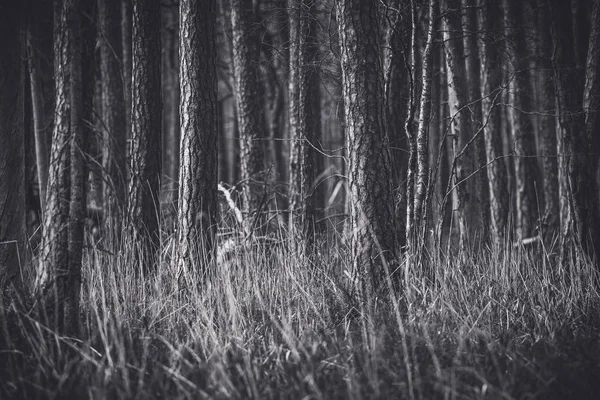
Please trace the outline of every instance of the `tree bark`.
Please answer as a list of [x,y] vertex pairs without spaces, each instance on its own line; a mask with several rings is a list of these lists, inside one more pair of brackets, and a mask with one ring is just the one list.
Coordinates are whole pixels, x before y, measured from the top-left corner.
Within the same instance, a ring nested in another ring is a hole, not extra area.
[[127,172],[126,166],[127,142],[127,132],[123,83],[121,76],[120,58],[122,57],[121,39],[121,12],[120,8],[121,0],[98,0],[99,14],[100,39],[102,116],[101,126],[103,127],[103,168],[106,175],[103,181],[102,195],[105,227],[118,233],[121,225],[120,213],[125,205],[126,182]]
[[129,159],[130,163],[129,167],[128,216],[134,234],[140,245],[141,254],[146,258],[145,267],[149,267],[160,242],[159,227],[159,195],[161,170],[160,165],[161,122],[162,115],[160,61],[161,48],[160,41],[160,0],[133,0],[132,59],[132,134]]
[[55,115],[48,182],[48,193],[44,224],[41,263],[37,280],[37,287],[42,298],[42,315],[51,328],[62,334],[72,335],[77,333],[79,312],[79,283],[80,271],[70,269],[77,264],[69,261],[70,249],[74,249],[74,242],[69,245],[71,222],[70,199],[76,199],[77,193],[71,198],[71,150],[77,146],[77,140],[71,142],[71,135],[78,137],[74,129],[78,128],[81,116],[80,104],[72,104],[73,101],[81,100],[81,93],[74,93],[81,90],[81,54],[78,41],[81,35],[80,24],[81,3],[77,0],[63,0],[55,3],[54,20]]
[[27,241],[25,210],[25,159],[23,121],[23,72],[21,39],[20,34],[23,10],[15,5],[0,6],[0,34],[3,39],[0,45],[0,299],[8,304],[14,296],[20,294],[22,289],[22,269],[26,260],[25,254]]
[[524,239],[537,234],[536,229],[538,221],[538,207],[536,197],[536,179],[539,174],[537,170],[537,163],[533,157],[536,153],[535,150],[534,129],[531,117],[528,113],[531,109],[530,102],[531,91],[527,58],[526,38],[524,29],[523,6],[522,2],[513,2],[509,0],[504,0],[505,22],[506,34],[510,41],[508,45],[509,60],[509,100],[510,106],[508,110],[509,116],[511,136],[515,152],[514,158],[516,202],[516,233],[518,239]]
[[32,104],[36,159],[37,167],[37,175],[39,186],[40,204],[42,211],[45,209],[48,177],[48,162],[49,154],[47,142],[46,121],[46,117],[43,90],[43,82],[39,64],[38,56],[39,46],[36,40],[37,31],[33,23],[29,22],[27,30],[27,47],[28,65]]
[[435,29],[438,10],[438,0],[429,0],[429,25],[427,33],[427,41],[423,55],[422,68],[422,88],[420,106],[419,123],[416,140],[416,163],[417,169],[415,185],[413,232],[407,232],[410,244],[410,239],[417,240],[424,240],[424,230],[426,226],[428,204],[426,204],[426,198],[429,185],[430,170],[429,165],[429,123],[432,107],[432,96],[431,89],[432,85],[433,63],[433,42],[436,31]]
[[447,69],[449,107],[452,120],[451,126],[452,144],[454,156],[452,176],[455,193],[454,198],[455,203],[454,209],[459,229],[459,243],[462,248],[466,245],[470,230],[478,229],[468,218],[476,215],[473,187],[473,178],[468,178],[473,171],[472,164],[473,149],[466,147],[471,138],[471,127],[467,112],[464,108],[468,101],[467,75],[464,57],[464,46],[462,38],[463,32],[460,13],[460,2],[456,0],[448,0],[442,11],[445,15],[443,19],[443,35]]
[[489,237],[488,231],[485,227],[489,226],[489,200],[487,176],[482,168],[486,165],[486,155],[484,135],[482,131],[484,120],[482,112],[481,89],[481,79],[480,74],[481,64],[478,51],[480,45],[477,24],[478,0],[462,0],[464,11],[464,20],[465,34],[464,38],[465,62],[467,77],[467,84],[472,134],[477,136],[473,144],[474,163],[473,171],[479,171],[474,177],[474,194],[477,205],[477,218],[482,228],[481,234],[484,241]]
[[509,200],[507,173],[504,159],[498,159],[503,153],[502,145],[501,114],[501,108],[499,104],[502,100],[502,75],[500,53],[494,34],[501,28],[498,5],[492,2],[484,1],[479,16],[479,30],[487,33],[479,48],[481,63],[481,79],[482,117],[484,121],[484,135],[486,155],[486,162],[490,164],[486,169],[488,186],[491,235],[492,241],[499,246],[505,243],[504,238],[508,218]]
[[539,83],[539,96],[541,112],[538,118],[538,128],[541,138],[542,163],[544,175],[543,183],[544,199],[545,206],[543,220],[545,228],[543,233],[545,237],[552,238],[560,232],[560,213],[557,146],[556,116],[555,115],[556,105],[554,93],[554,85],[552,74],[552,49],[549,8],[545,0],[538,0],[537,4],[538,26],[539,35],[537,35],[538,43],[539,67],[537,72]]
[[[570,218],[568,222],[566,234],[572,234],[590,258],[595,259],[600,244],[597,185],[595,178],[594,159],[598,157],[594,150],[594,141],[587,137],[583,101],[584,86],[575,70],[576,60],[573,47],[570,41],[573,37],[573,29],[571,20],[563,17],[569,12],[569,4],[558,0],[550,0],[552,20],[551,26],[553,43],[553,65],[556,97],[558,102],[559,117],[561,128],[561,138],[566,167],[566,175],[569,192]],[[597,41],[594,46],[600,45]]]
[[181,151],[178,224],[179,264],[196,260],[203,265],[213,259],[216,250],[218,161],[217,146],[219,127],[219,110],[217,97],[218,85],[216,65],[217,53],[215,40],[216,30],[217,5],[215,0],[206,1],[201,5],[193,0],[180,0],[180,43],[180,93]]
[[232,46],[238,125],[241,141],[240,146],[241,176],[243,183],[243,199],[245,215],[245,230],[249,233],[254,228],[262,228],[265,220],[262,211],[265,205],[264,194],[261,189],[264,185],[265,175],[264,144],[266,124],[263,109],[263,90],[259,82],[260,48],[257,37],[253,33],[253,25],[254,13],[251,0],[231,0]]
[[317,47],[314,35],[316,26],[314,13],[316,5],[314,0],[291,0],[289,5],[290,19],[290,76],[289,80],[290,154],[289,174],[290,178],[290,208],[293,212],[292,223],[295,216],[299,225],[299,230],[305,245],[304,250],[312,245],[314,237],[315,198],[314,193],[315,168],[316,156],[314,148],[320,123],[315,117],[311,97],[319,92],[317,71],[314,65],[317,52]]
[[385,261],[393,261],[397,254],[397,234],[395,225],[389,147],[389,141],[384,124],[384,103],[383,70],[380,55],[380,36],[377,3],[357,0],[338,0],[336,4],[336,13],[339,33],[347,146],[349,159],[348,177],[350,192],[351,254],[354,271],[362,276],[362,281],[367,289],[375,289],[381,285],[385,276],[384,269]]

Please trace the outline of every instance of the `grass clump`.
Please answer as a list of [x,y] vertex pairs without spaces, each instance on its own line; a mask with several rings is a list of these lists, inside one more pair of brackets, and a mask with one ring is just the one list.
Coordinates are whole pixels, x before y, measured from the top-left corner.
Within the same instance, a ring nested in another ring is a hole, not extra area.
[[1,398],[186,399],[211,398],[309,398],[322,399],[401,398],[420,399],[443,398],[591,398],[600,391],[600,297],[596,288],[597,272],[592,263],[575,258],[567,263],[543,250],[533,251],[509,247],[457,253],[443,257],[419,257],[420,265],[412,265],[413,255],[405,255],[402,266],[408,271],[398,297],[385,294],[362,305],[346,270],[351,263],[343,246],[320,243],[317,257],[307,259],[290,250],[285,240],[249,241],[230,247],[207,277],[192,263],[179,270],[169,260],[171,238],[165,240],[155,275],[143,279],[135,268],[132,246],[125,238],[120,246],[110,252],[92,247],[85,252],[82,291],[82,333],[79,339],[58,337],[25,313],[2,306]]

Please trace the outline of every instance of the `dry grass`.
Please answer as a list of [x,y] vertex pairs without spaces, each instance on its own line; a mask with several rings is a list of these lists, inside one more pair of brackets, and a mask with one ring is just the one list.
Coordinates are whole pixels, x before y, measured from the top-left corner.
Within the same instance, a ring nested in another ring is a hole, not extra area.
[[[421,265],[413,265],[414,256],[403,259],[403,288],[397,300],[386,291],[368,304],[360,304],[348,275],[348,253],[342,244],[321,243],[313,261],[289,252],[282,232],[276,239],[232,247],[208,277],[200,273],[201,267],[192,263],[184,270],[175,270],[169,261],[170,239],[166,240],[158,265],[159,274],[141,281],[132,257],[132,245],[126,242],[110,253],[93,247],[85,254],[82,291],[82,340],[58,337],[23,313],[2,311],[1,398],[92,398],[96,399],[301,398],[401,398],[420,399],[443,398],[586,398],[600,392],[600,296],[593,283],[598,275],[589,261],[562,263],[547,250],[527,251],[508,247],[469,254],[462,252],[441,260],[424,257]],[[433,281],[424,277],[425,263],[433,274]]]

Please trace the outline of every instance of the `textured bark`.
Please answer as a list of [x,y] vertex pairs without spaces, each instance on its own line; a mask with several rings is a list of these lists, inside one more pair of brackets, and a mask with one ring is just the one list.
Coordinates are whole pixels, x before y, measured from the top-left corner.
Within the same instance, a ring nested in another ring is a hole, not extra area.
[[27,49],[29,77],[31,94],[35,143],[35,148],[37,168],[37,175],[39,186],[40,204],[42,211],[45,209],[48,175],[49,152],[47,142],[46,117],[43,90],[43,81],[39,64],[39,55],[38,57],[39,46],[36,40],[37,30],[33,23],[29,22],[27,30]]
[[62,334],[72,335],[77,333],[79,310],[79,281],[80,271],[71,270],[69,255],[70,205],[71,193],[71,146],[72,122],[77,128],[81,115],[79,105],[70,104],[74,100],[81,99],[81,95],[73,92],[80,84],[81,62],[80,51],[77,46],[81,34],[80,27],[80,3],[76,0],[64,0],[55,3],[54,16],[55,20],[54,33],[55,106],[48,186],[47,204],[44,223],[42,252],[37,287],[42,298],[43,315],[51,328]]
[[[467,82],[470,116],[472,133],[477,135],[474,144],[474,171],[478,170],[486,165],[486,156],[484,135],[481,131],[484,121],[482,112],[481,91],[481,81],[480,74],[481,64],[478,51],[479,47],[479,37],[477,26],[478,0],[462,0],[465,32],[464,40],[465,58],[465,63],[467,75]],[[483,229],[481,233],[484,240],[489,237],[487,228],[489,225],[489,200],[487,176],[483,170],[474,175],[474,194],[477,205],[478,219]]]
[[[586,72],[583,99],[583,104],[585,112],[585,128],[586,138],[594,155],[600,150],[600,132],[597,131],[600,126],[600,75],[599,71],[600,67],[600,1],[597,0],[593,2],[591,30],[589,40],[589,44],[586,63]],[[598,167],[598,156],[590,158],[592,171],[596,171]]]
[[311,97],[319,90],[317,71],[315,67],[317,48],[314,32],[316,26],[314,12],[316,6],[314,0],[290,0],[289,8],[290,16],[290,76],[289,80],[290,154],[289,174],[290,178],[290,207],[299,223],[299,231],[307,247],[313,243],[314,235],[315,200],[313,185],[315,178],[315,164],[316,156],[314,148],[317,137],[319,120],[315,118]]
[[416,138],[417,166],[415,185],[413,232],[407,232],[407,236],[417,240],[424,239],[424,231],[427,219],[427,206],[426,199],[429,182],[430,171],[429,166],[429,123],[432,107],[432,95],[431,90],[432,84],[433,62],[433,42],[436,30],[435,29],[438,10],[438,0],[429,0],[429,24],[425,49],[423,54],[422,79],[422,89],[420,103],[419,125]]
[[397,245],[390,163],[389,142],[384,123],[384,103],[383,70],[380,56],[380,29],[376,3],[356,0],[342,0],[335,2],[340,44],[346,135],[349,160],[348,177],[350,193],[351,252],[355,272],[362,275],[362,283],[373,289],[381,285],[384,275],[383,260],[393,261],[397,253]]
[[105,175],[103,185],[103,207],[105,214],[105,226],[109,229],[115,229],[118,233],[121,222],[119,215],[125,204],[126,182],[127,170],[126,172],[127,136],[123,82],[121,76],[120,59],[122,55],[121,40],[121,12],[120,8],[121,0],[98,0],[99,15],[102,94],[102,118],[101,125],[103,129],[103,167]]
[[408,164],[406,178],[406,215],[405,222],[406,244],[410,243],[415,215],[414,214],[414,196],[415,182],[417,170],[417,149],[416,136],[415,117],[418,103],[416,86],[417,76],[417,57],[418,45],[417,32],[418,28],[417,21],[417,13],[415,1],[411,1],[410,9],[411,23],[411,38],[410,61],[411,70],[409,72],[409,98],[408,111],[405,122],[405,129],[408,146]]
[[505,22],[506,34],[510,41],[508,45],[510,82],[509,87],[509,116],[511,136],[515,152],[514,158],[516,203],[515,217],[517,238],[524,239],[536,234],[536,227],[538,220],[538,209],[536,197],[536,179],[539,174],[535,157],[535,144],[534,129],[531,116],[527,113],[531,110],[530,102],[531,90],[527,58],[528,54],[524,28],[523,3],[504,0]]
[[175,6],[163,11],[163,16],[166,27],[163,31],[163,52],[162,60],[163,69],[162,73],[163,81],[163,102],[164,106],[163,115],[163,175],[167,180],[167,184],[162,186],[168,191],[165,198],[169,205],[177,205],[178,193],[180,130],[179,104],[180,100],[179,71],[178,26],[178,10]]
[[[447,70],[449,107],[452,120],[451,126],[452,142],[454,156],[452,176],[455,187],[454,203],[454,209],[459,229],[459,242],[461,246],[465,245],[469,235],[468,230],[478,229],[472,220],[476,214],[473,188],[473,179],[468,177],[472,172],[472,149],[465,148],[471,139],[471,130],[468,110],[463,109],[468,101],[467,75],[464,57],[464,47],[462,39],[463,32],[459,10],[460,2],[456,0],[447,0],[442,11],[445,15],[443,19],[443,33]],[[471,216],[471,220],[467,220]]]
[[21,9],[12,5],[0,6],[0,34],[3,40],[0,44],[0,300],[7,301],[22,290],[22,268],[26,260],[25,253],[27,238],[25,212],[25,162],[23,120],[23,75],[20,31],[22,18]]
[[[160,41],[160,0],[133,0],[132,57],[132,134],[129,159],[128,218],[137,240],[139,240],[143,256],[148,260],[153,258],[153,254],[160,242],[158,217],[159,213],[160,164],[161,122],[162,115],[160,61],[161,48]],[[146,262],[147,268],[152,262]]]
[[216,30],[217,5],[215,0],[205,1],[202,5],[192,0],[182,0],[180,4],[180,93],[181,151],[179,198],[179,225],[178,229],[179,259],[180,264],[194,260],[210,261],[213,257],[216,249],[217,185],[217,143],[219,128],[219,120],[217,94],[218,85],[216,65],[217,53],[215,40]]
[[240,146],[241,176],[243,183],[243,196],[245,216],[245,227],[248,232],[253,228],[263,226],[263,220],[261,210],[264,206],[262,188],[264,184],[264,157],[265,121],[263,109],[263,91],[259,81],[260,49],[258,39],[254,34],[253,20],[254,14],[251,0],[231,0],[232,46],[238,125],[241,141]]
[[[86,215],[86,194],[85,187],[86,167],[84,163],[84,154],[87,150],[86,142],[90,133],[88,129],[84,127],[84,108],[82,63],[83,51],[82,8],[83,2],[76,0],[74,2],[70,22],[72,26],[68,28],[72,33],[69,62],[70,72],[69,90],[70,146],[69,152],[70,184],[69,212],[68,221],[68,242],[67,246],[68,256],[69,286],[67,303],[72,304],[70,319],[71,327],[65,325],[66,329],[72,329],[72,333],[76,334],[79,330],[79,309],[81,278],[83,240],[84,236],[84,223]],[[86,57],[90,56],[89,49],[86,49]],[[86,2],[87,10],[91,2]],[[89,59],[85,66],[90,67]],[[86,20],[86,26],[90,20]]]
[[503,153],[502,145],[501,108],[498,103],[502,101],[502,75],[499,49],[493,34],[501,28],[498,5],[485,0],[479,15],[479,30],[487,33],[479,48],[481,64],[481,83],[482,115],[485,122],[484,131],[486,162],[490,163],[486,169],[488,186],[491,236],[493,242],[498,245],[503,244],[508,217],[509,199],[506,165],[503,159],[498,159]]
[[404,23],[401,12],[405,5],[405,0],[396,0],[390,4],[394,9],[387,9],[391,13],[386,42],[387,54],[384,67],[386,103],[386,116],[388,136],[390,141],[393,185],[397,190],[396,212],[399,230],[399,240],[402,246],[406,244],[405,239],[404,226],[406,222],[406,185],[408,157],[406,155],[407,141],[404,126],[407,116],[406,103],[409,87],[406,83],[408,74],[404,57],[404,34],[410,29],[410,25]]
[[539,81],[539,97],[541,112],[538,118],[538,128],[541,138],[541,145],[543,173],[544,177],[543,181],[544,201],[545,207],[543,221],[545,228],[544,236],[551,238],[560,232],[560,215],[559,192],[557,146],[557,137],[555,107],[554,84],[552,77],[552,49],[549,10],[545,0],[538,0],[538,45],[539,67],[536,73]]
[[125,116],[126,136],[127,140],[131,138],[131,121],[132,99],[131,83],[132,81],[132,0],[121,0],[121,36],[122,60],[123,92]]
[[566,176],[569,190],[570,218],[566,234],[572,234],[590,257],[594,259],[600,242],[599,227],[600,219],[598,215],[597,198],[597,184],[595,178],[595,171],[592,167],[597,156],[594,152],[593,141],[588,139],[586,135],[583,102],[584,86],[575,70],[576,61],[573,47],[569,40],[573,37],[573,28],[570,20],[563,17],[569,10],[568,4],[559,0],[550,0],[552,20],[553,58],[553,65],[556,97],[558,101],[559,118],[562,130],[561,138],[566,166]]

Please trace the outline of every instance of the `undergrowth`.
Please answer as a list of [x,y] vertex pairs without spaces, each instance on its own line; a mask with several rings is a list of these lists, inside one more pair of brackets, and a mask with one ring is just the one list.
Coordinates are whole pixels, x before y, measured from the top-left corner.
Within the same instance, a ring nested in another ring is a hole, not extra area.
[[120,245],[110,249],[92,246],[86,250],[84,258],[80,339],[57,336],[25,312],[3,305],[0,347],[1,398],[45,399],[78,398],[104,399],[295,398],[316,399],[407,398],[412,399],[451,398],[594,398],[600,391],[600,296],[594,284],[598,275],[592,264],[578,257],[562,262],[555,249],[524,249],[511,246],[440,256],[405,254],[398,272],[403,274],[401,289],[393,294],[385,291],[367,302],[359,302],[359,288],[351,281],[349,252],[340,241],[321,239],[310,259],[293,252],[283,233],[269,240],[228,241],[226,251],[207,275],[202,265],[191,262],[179,271],[170,260],[174,239],[166,237],[157,261],[156,274],[143,278],[133,256],[132,244],[124,237]]

